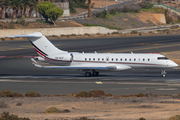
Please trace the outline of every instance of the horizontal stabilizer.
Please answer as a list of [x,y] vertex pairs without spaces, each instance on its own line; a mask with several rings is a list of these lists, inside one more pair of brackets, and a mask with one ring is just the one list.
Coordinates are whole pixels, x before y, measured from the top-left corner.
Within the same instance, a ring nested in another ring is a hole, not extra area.
[[43,67],[37,63],[32,57],[31,60],[32,60],[34,65],[37,67]]
[[31,36],[31,38],[38,37],[42,37],[43,35],[39,32],[34,32],[36,33],[28,34],[19,35],[15,35],[5,36],[8,37],[18,37],[22,38],[22,37],[26,38],[30,38]]

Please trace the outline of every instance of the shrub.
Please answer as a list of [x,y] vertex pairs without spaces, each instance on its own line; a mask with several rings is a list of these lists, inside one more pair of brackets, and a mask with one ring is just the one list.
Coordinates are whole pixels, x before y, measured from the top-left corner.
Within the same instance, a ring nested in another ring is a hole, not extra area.
[[90,36],[91,35],[87,33],[83,34],[86,36]]
[[9,29],[15,29],[15,27],[14,23],[10,23],[9,25]]
[[111,9],[109,12],[110,14],[114,15],[118,12],[114,9]]
[[105,95],[108,97],[112,97],[113,95],[109,93]]
[[105,18],[107,14],[108,14],[106,10],[105,10],[101,12],[96,14],[96,17]]
[[17,103],[16,106],[22,106],[22,103]]
[[0,97],[23,97],[23,95],[22,94],[11,91],[8,90],[4,90],[0,92]]
[[1,38],[1,41],[5,41],[5,38]]
[[145,7],[144,8],[148,9],[153,7],[153,4],[149,3],[150,2],[145,2]]
[[139,118],[139,120],[146,120],[146,119],[142,117],[143,118]]
[[171,117],[167,120],[180,120],[180,115],[176,115]]
[[11,114],[13,115],[9,115],[9,112],[4,112],[1,114],[1,118],[3,118],[0,120],[31,120],[28,118],[20,118],[16,115]]
[[129,33],[133,34],[138,34],[138,31],[134,30]]
[[105,96],[105,95],[104,91],[100,90],[92,90],[94,91],[89,91],[88,95],[86,96],[91,97],[96,97]]
[[51,107],[47,109],[46,109],[45,113],[60,113],[60,110],[55,107]]
[[105,91],[99,90],[92,90],[94,91],[85,92],[87,91],[82,91],[77,94],[76,97],[98,97],[107,95],[103,92]]
[[130,8],[129,8],[126,6],[123,7],[123,12],[130,12]]
[[110,34],[119,34],[119,32],[113,32]]
[[27,97],[40,97],[42,96],[38,93],[34,91],[29,91],[24,95]]
[[19,24],[20,24],[24,26],[27,26],[29,24],[23,19],[19,19],[14,23]]
[[120,13],[121,12],[123,12],[123,7],[119,8],[116,8],[116,11]]
[[143,97],[146,96],[142,93],[140,93],[136,96],[139,97]]
[[8,106],[7,103],[6,105],[4,101],[0,100],[0,108],[6,108]]
[[174,20],[168,15],[165,16],[167,24],[169,24]]
[[93,120],[95,119],[90,119],[86,117],[81,117],[74,120]]
[[145,8],[146,6],[146,5],[143,1],[142,3],[138,3],[138,4],[141,8]]
[[67,113],[71,112],[67,109],[64,110],[59,112],[63,113]]
[[70,13],[76,13],[76,8],[75,10],[72,6],[68,6],[70,7]]
[[88,94],[86,91],[82,91],[80,92],[75,96],[78,97],[87,97],[87,93]]

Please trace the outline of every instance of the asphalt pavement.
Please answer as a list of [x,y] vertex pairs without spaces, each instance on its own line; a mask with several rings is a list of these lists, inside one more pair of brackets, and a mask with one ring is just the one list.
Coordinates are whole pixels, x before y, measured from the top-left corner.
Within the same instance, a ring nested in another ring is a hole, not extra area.
[[[99,77],[84,77],[84,72],[74,71],[64,71],[57,69],[48,69],[38,68],[33,65],[29,57],[37,56],[36,52],[31,45],[28,40],[21,40],[19,41],[6,41],[0,42],[0,91],[8,89],[16,92],[25,93],[30,90],[34,90],[43,94],[70,94],[74,92],[84,91],[88,91],[98,89],[104,90],[106,93],[119,94],[123,95],[128,94],[135,94],[148,92],[152,92],[155,94],[171,94],[180,93],[180,69],[173,69],[167,70],[168,74],[164,79],[160,75],[160,70],[132,70],[117,72],[101,72]],[[176,51],[180,51],[180,35],[163,35],[161,36],[151,36],[129,37],[100,38],[91,38],[51,40],[58,48],[69,51],[73,52],[77,51],[78,52],[94,52],[94,51],[106,53],[107,52],[123,52],[127,53],[132,51],[135,53],[139,52],[144,53],[158,52]]]

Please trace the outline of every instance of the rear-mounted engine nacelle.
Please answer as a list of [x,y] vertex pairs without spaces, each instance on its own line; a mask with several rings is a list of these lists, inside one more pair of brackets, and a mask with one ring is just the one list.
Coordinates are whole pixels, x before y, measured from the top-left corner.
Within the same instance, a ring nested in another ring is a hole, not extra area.
[[45,61],[45,59],[41,57],[35,57],[34,60],[43,61]]

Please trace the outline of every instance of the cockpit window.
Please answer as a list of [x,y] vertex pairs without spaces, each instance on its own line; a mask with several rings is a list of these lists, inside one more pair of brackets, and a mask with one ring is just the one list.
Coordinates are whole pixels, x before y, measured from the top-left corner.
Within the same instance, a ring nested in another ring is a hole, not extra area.
[[166,57],[158,57],[157,60],[168,60],[168,58]]

